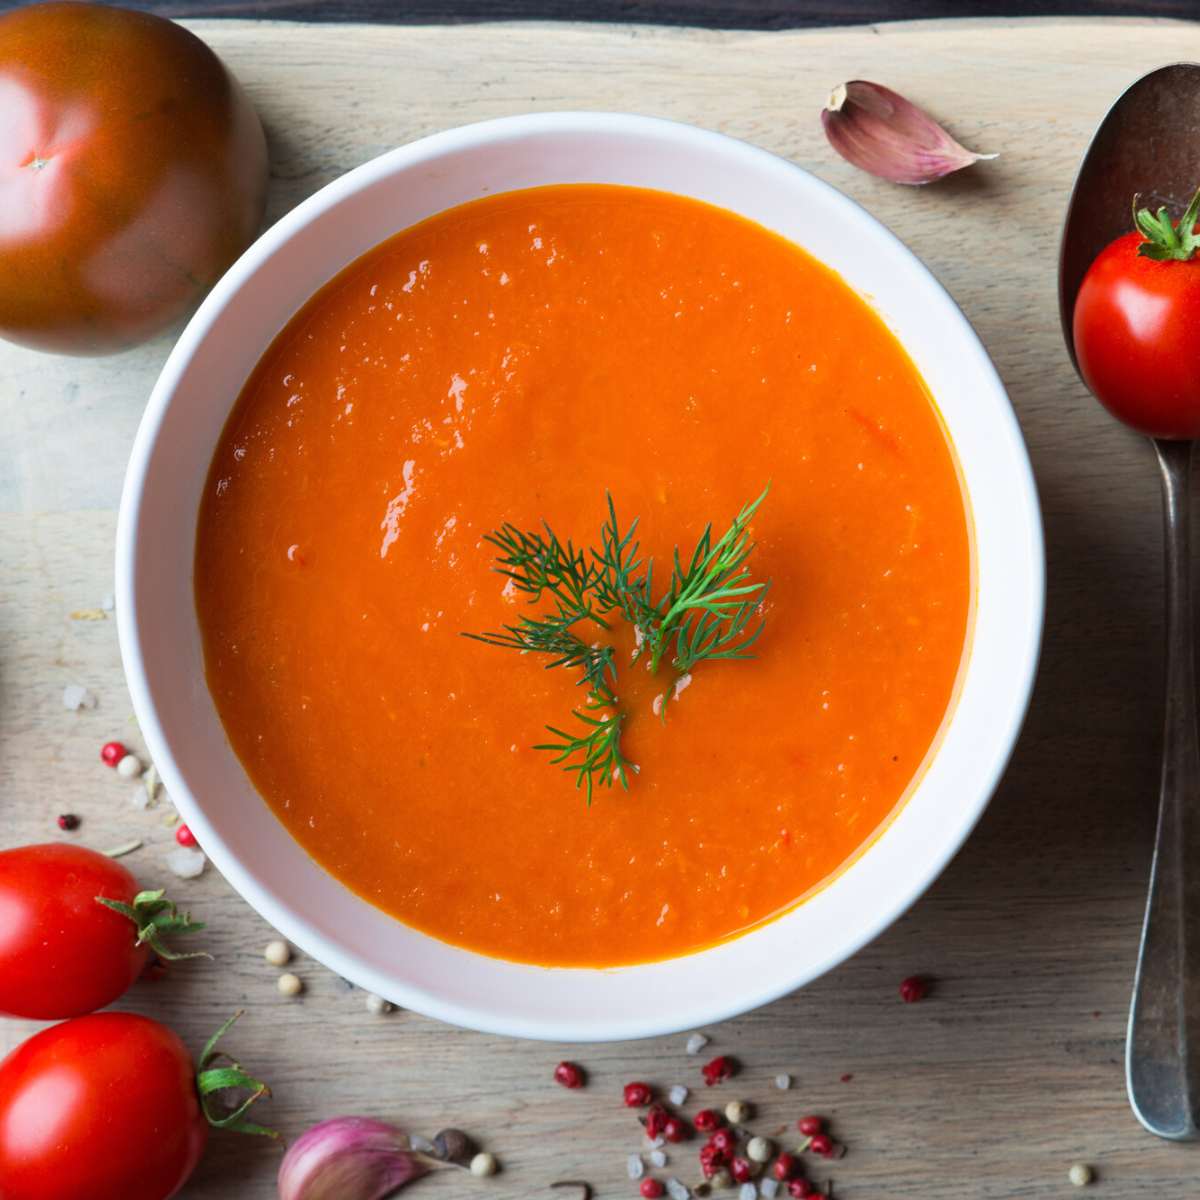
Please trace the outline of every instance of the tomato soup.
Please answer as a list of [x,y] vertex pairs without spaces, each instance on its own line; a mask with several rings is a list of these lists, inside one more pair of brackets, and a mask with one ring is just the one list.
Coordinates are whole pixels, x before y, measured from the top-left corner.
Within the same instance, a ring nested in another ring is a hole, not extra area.
[[[199,518],[194,580],[209,685],[232,746],[267,804],[312,857],[358,895],[429,935],[492,956],[553,966],[611,966],[680,956],[739,934],[783,912],[828,881],[879,834],[921,771],[949,710],[964,655],[972,590],[968,517],[952,449],[919,373],[878,317],[837,275],[785,240],[735,215],[676,195],[580,184],[497,195],[440,214],[369,251],[312,298],[273,343],[245,386],[216,450]],[[578,671],[464,638],[539,612],[498,573],[486,534],[507,522],[596,546],[610,493],[623,525],[632,520],[665,588],[674,547],[688,554],[709,521],[717,535],[769,482],[771,490],[752,520],[752,578],[771,581],[752,660],[700,662],[660,720],[653,697],[673,681],[621,665],[629,787],[598,787],[591,802],[544,749],[547,725],[570,730],[583,700]]]

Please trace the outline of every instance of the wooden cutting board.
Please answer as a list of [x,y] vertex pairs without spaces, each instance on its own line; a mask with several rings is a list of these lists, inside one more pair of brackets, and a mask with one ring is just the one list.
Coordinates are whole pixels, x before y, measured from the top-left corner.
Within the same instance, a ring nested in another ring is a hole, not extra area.
[[[980,828],[946,874],[909,915],[855,959],[801,993],[711,1031],[715,1047],[740,1057],[746,1072],[726,1093],[760,1100],[765,1128],[810,1109],[832,1114],[852,1153],[832,1171],[845,1199],[1003,1200],[1070,1195],[1066,1169],[1077,1159],[1097,1166],[1097,1195],[1178,1200],[1197,1195],[1198,1152],[1157,1142],[1137,1127],[1123,1097],[1122,1038],[1153,832],[1160,711],[1159,504],[1149,449],[1106,418],[1076,381],[1061,344],[1055,298],[1056,239],[1075,165],[1097,120],[1124,85],[1154,65],[1200,54],[1200,28],[1174,23],[1057,20],[930,23],[788,33],[533,25],[410,28],[194,22],[246,85],[268,126],[272,155],[272,219],[342,172],[391,147],[448,126],[525,110],[626,109],[689,121],[748,139],[808,168],[862,202],[921,254],[975,323],[1007,383],[1030,445],[1045,508],[1050,574],[1046,651],[1030,718],[1009,773]],[[75,810],[85,821],[76,837],[102,848],[139,836],[147,845],[126,860],[145,882],[160,880],[172,835],[160,811],[141,814],[96,752],[112,736],[137,746],[111,619],[72,619],[110,594],[115,507],[130,441],[170,338],[117,358],[92,362],[48,357],[0,344],[0,845],[60,837],[54,815]],[[268,1119],[292,1137],[316,1119],[345,1112],[386,1116],[428,1133],[450,1123],[478,1132],[504,1161],[505,1173],[487,1184],[445,1175],[420,1184],[417,1196],[545,1197],[553,1179],[588,1178],[602,1197],[631,1196],[624,1159],[639,1143],[618,1093],[628,1078],[697,1084],[697,1061],[683,1054],[683,1037],[570,1051],[591,1073],[590,1089],[566,1095],[549,1078],[566,1049],[464,1033],[408,1013],[369,1017],[362,997],[315,963],[300,961],[305,996],[284,1002],[261,955],[268,928],[213,871],[176,889],[208,924],[215,958],[135,988],[127,1004],[172,1023],[195,1049],[232,1009],[247,1009],[229,1044],[276,1086]],[[1000,158],[929,189],[896,188],[859,174],[829,152],[816,119],[830,85],[854,76],[881,80],[929,106],[968,144]],[[189,1200],[265,1200],[274,1195],[275,1147],[219,1134],[185,1196]],[[896,984],[918,970],[939,981],[927,1003],[902,1006]],[[70,682],[91,687],[99,707],[72,714],[60,698]],[[0,1051],[13,1047],[33,1026],[0,1023]],[[781,1094],[770,1083],[781,1070],[794,1074],[796,1090]]]

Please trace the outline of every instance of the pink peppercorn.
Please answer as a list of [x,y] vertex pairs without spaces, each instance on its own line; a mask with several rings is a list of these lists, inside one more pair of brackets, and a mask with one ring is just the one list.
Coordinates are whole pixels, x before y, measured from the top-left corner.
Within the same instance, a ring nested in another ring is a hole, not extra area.
[[809,1182],[804,1179],[795,1179],[788,1182],[788,1195],[796,1200],[804,1200],[813,1194]]
[[703,1109],[696,1113],[694,1120],[695,1127],[702,1132],[710,1132],[720,1127],[722,1120],[720,1114],[711,1109]]
[[120,760],[128,754],[127,750],[120,742],[112,741],[103,745],[100,752],[101,762],[110,767],[115,768]]
[[72,831],[78,828],[80,824],[80,819],[77,815],[70,813],[61,814],[57,819],[57,824],[59,828],[65,831]]
[[819,1133],[811,1138],[810,1149],[815,1153],[824,1156],[828,1156],[833,1153],[834,1145],[832,1138],[828,1135],[824,1133]]
[[582,1070],[575,1062],[563,1061],[558,1064],[554,1071],[554,1080],[562,1086],[569,1089],[576,1089],[584,1086],[584,1074]]
[[729,1164],[730,1173],[734,1181],[740,1184],[748,1182],[753,1176],[753,1169],[749,1161],[742,1157],[734,1157]]
[[712,1086],[730,1078],[736,1071],[736,1065],[733,1059],[727,1056],[718,1056],[702,1067],[702,1075],[707,1086]]
[[717,1170],[726,1165],[728,1155],[710,1142],[703,1146],[699,1153],[699,1159],[703,1174],[707,1178],[711,1178]]
[[645,1132],[647,1137],[652,1140],[665,1135],[665,1129],[669,1116],[666,1109],[660,1104],[655,1103],[650,1106],[645,1119]]
[[652,1091],[648,1084],[641,1082],[632,1082],[625,1085],[623,1092],[624,1104],[628,1107],[644,1107],[650,1104],[652,1097]]
[[176,829],[175,838],[178,844],[185,847],[193,847],[197,845],[197,840],[195,836],[187,825],[182,824]]
[[730,1156],[735,1152],[737,1145],[736,1135],[729,1129],[724,1128],[714,1131],[708,1142],[726,1156]]
[[792,1155],[786,1152],[780,1154],[773,1165],[772,1171],[776,1179],[783,1181],[791,1179],[797,1168],[797,1159]]
[[677,1143],[687,1140],[691,1132],[686,1122],[678,1117],[669,1117],[664,1123],[662,1131],[664,1138],[671,1143]]
[[913,975],[903,980],[900,985],[899,992],[901,999],[906,1003],[913,1003],[921,1001],[929,994],[929,981],[925,978]]
[[824,1118],[813,1115],[802,1117],[797,1123],[797,1128],[802,1135],[809,1137],[814,1137],[822,1132],[824,1128]]
[[652,1178],[647,1178],[642,1180],[640,1187],[640,1194],[648,1200],[656,1200],[664,1195],[665,1190],[664,1186],[659,1180]]

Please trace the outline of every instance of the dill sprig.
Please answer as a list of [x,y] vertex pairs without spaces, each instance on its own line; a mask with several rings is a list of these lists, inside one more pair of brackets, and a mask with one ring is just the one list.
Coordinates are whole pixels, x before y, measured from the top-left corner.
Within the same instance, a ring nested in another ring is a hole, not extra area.
[[[656,674],[668,654],[677,681],[705,660],[745,659],[764,628],[760,608],[771,583],[752,582],[747,562],[756,545],[748,532],[770,486],[737,513],[726,532],[714,541],[712,524],[706,526],[686,565],[677,547],[666,593],[654,600],[653,560],[640,558],[636,519],[622,533],[611,494],[607,496],[608,516],[601,530],[599,547],[586,552],[559,538],[545,521],[542,531],[523,531],[509,522],[483,538],[497,549],[496,567],[532,605],[549,598],[554,610],[526,616],[496,632],[463,635],[490,645],[548,656],[547,669],[563,667],[580,670],[579,684],[588,687],[585,708],[572,713],[584,727],[576,736],[548,725],[557,741],[534,747],[554,754],[551,762],[576,775],[576,787],[585,787],[590,805],[594,786],[628,785],[628,774],[637,768],[621,754],[620,739],[627,714],[619,708],[615,651],[611,645],[585,641],[574,628],[586,621],[609,633],[616,615],[634,627],[638,638],[633,662],[649,654],[649,669]],[[663,695],[663,715],[675,689],[672,685]]]

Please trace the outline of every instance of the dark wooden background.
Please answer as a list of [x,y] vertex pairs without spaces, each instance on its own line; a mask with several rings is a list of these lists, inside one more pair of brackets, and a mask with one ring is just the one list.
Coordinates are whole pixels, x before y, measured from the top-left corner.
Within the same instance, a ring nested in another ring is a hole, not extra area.
[[[152,11],[171,18],[228,17],[323,21],[369,21],[405,24],[507,20],[565,20],[681,24],[723,28],[776,29],[928,18],[1093,15],[1200,18],[1200,0],[125,0],[124,6]],[[0,10],[24,6],[25,0],[0,0]]]

